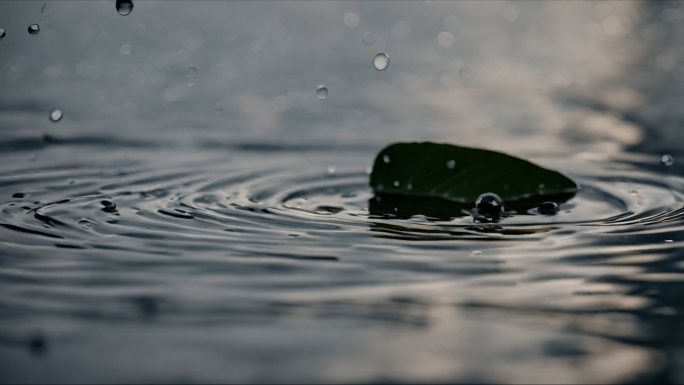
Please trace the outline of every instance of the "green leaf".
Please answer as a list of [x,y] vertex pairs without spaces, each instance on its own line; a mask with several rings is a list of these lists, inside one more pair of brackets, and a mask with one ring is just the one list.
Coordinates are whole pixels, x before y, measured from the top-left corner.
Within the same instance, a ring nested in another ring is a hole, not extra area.
[[495,193],[502,197],[507,207],[519,202],[522,209],[545,198],[551,198],[567,200],[578,190],[578,185],[572,180],[558,172],[541,167],[525,160],[495,151],[444,144],[424,142],[422,143],[394,143],[383,149],[376,157],[370,179],[370,185],[378,196],[388,195],[393,202],[416,207],[407,211],[415,212],[419,205],[424,212],[430,205],[429,201],[416,198],[433,198],[450,201],[438,203],[444,208],[450,207],[454,208],[472,205],[479,195],[488,192]]

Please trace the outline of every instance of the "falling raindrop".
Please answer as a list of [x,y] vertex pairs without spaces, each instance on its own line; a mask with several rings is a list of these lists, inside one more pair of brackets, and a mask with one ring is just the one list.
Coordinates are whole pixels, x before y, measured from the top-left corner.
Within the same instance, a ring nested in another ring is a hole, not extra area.
[[48,17],[52,15],[52,6],[49,4],[44,4],[41,9],[41,13],[43,17]]
[[130,55],[132,51],[132,47],[128,44],[123,44],[122,46],[121,44],[120,50],[123,55]]
[[329,167],[326,172],[327,176],[328,176],[332,177],[336,175],[336,169],[333,167]]
[[386,69],[387,69],[390,63],[390,59],[388,55],[384,53],[378,53],[373,59],[373,65],[377,71],[382,71]]
[[38,24],[33,24],[28,27],[28,32],[31,36],[35,36],[39,34],[40,29]]
[[49,117],[50,121],[55,122],[57,122],[61,120],[63,115],[61,110],[57,108],[52,108],[49,112]]
[[399,187],[400,186],[400,182],[398,181],[394,181],[393,185],[396,187]]
[[674,163],[674,159],[671,155],[667,154],[663,154],[665,155],[662,155],[660,160],[663,165],[668,166],[672,166]]
[[477,256],[482,255],[482,252],[478,250],[475,250],[471,252],[472,257],[473,256]]
[[129,15],[132,11],[134,6],[132,0],[117,0],[116,3],[116,7],[117,11],[120,15],[125,16]]
[[192,78],[196,78],[198,76],[198,72],[196,67],[195,67],[192,66],[187,69],[187,75]]
[[384,155],[383,158],[384,163],[390,163],[390,157],[388,155]]
[[362,35],[362,43],[367,46],[371,46],[374,42],[375,41],[375,37],[373,33],[369,32],[367,32]]
[[318,99],[323,100],[327,98],[328,96],[328,88],[323,85],[318,85],[316,91],[316,95]]
[[369,167],[369,168],[366,169],[366,174],[369,175],[372,173],[373,169]]
[[412,182],[411,184],[410,182],[407,186],[408,191],[409,190],[412,190],[413,188]]
[[459,70],[459,74],[461,78],[466,79],[470,79],[472,76],[472,72],[470,68],[468,67],[463,67]]
[[456,168],[455,167],[455,160],[449,160],[446,164],[447,168],[452,169]]
[[6,31],[4,29],[0,29],[0,40],[4,39],[6,36]]

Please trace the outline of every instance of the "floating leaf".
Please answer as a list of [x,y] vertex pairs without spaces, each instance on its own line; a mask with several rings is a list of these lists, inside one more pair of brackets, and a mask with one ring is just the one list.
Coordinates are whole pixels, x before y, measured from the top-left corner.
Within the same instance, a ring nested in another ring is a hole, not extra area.
[[444,144],[425,142],[421,143],[395,143],[380,151],[375,160],[369,184],[376,193],[375,202],[371,202],[371,212],[391,213],[403,211],[409,215],[418,213],[440,217],[457,215],[458,211],[470,207],[480,194],[488,192],[496,193],[503,198],[506,207],[522,211],[546,200],[566,201],[571,198],[578,189],[578,185],[572,180],[558,172],[541,167],[525,160],[495,151]]

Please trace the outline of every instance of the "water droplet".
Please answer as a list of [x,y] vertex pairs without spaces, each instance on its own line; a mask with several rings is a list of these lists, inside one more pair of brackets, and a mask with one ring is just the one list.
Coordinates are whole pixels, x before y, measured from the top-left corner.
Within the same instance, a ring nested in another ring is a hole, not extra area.
[[496,194],[492,193],[485,193],[480,195],[477,199],[475,203],[477,211],[480,215],[491,216],[498,217],[503,210],[503,199]]
[[372,173],[373,169],[370,167],[366,169],[366,174],[369,175]]
[[196,69],[197,68],[192,66],[188,68],[187,71],[186,70],[188,76],[192,78],[196,78],[198,75],[198,70]]
[[365,32],[362,36],[362,43],[367,46],[371,46],[374,42],[375,41],[375,37],[373,33],[369,32]]
[[130,55],[132,51],[132,47],[128,44],[122,44],[120,48],[121,53],[125,55]]
[[514,22],[518,19],[521,9],[519,6],[515,5],[508,7],[503,11],[502,15],[502,19],[510,23]]
[[41,9],[41,13],[43,17],[48,17],[52,15],[52,6],[49,4],[44,4]]
[[393,184],[395,187],[399,187],[400,183],[399,181],[394,181]]
[[673,243],[673,240],[665,240],[666,243]]
[[38,24],[33,24],[28,27],[28,32],[31,36],[35,36],[39,34],[40,28]]
[[0,29],[0,40],[4,39],[6,36],[6,31],[4,29]]
[[357,197],[358,195],[357,193],[352,191],[353,192],[345,192],[341,194],[341,197],[344,198],[350,198]]
[[381,183],[379,183],[376,187],[376,188],[378,191],[382,191],[384,189],[384,185]]
[[443,47],[446,48],[452,45],[454,41],[454,36],[450,33],[445,31],[441,31],[437,36],[438,44]]
[[447,168],[450,169],[454,169],[455,167],[455,160],[449,160],[446,164]]
[[539,183],[539,188],[540,190],[545,188],[545,184],[541,183],[540,185]]
[[292,238],[296,238],[301,236],[298,234],[289,234],[288,236]]
[[328,88],[323,85],[318,85],[316,91],[316,95],[318,99],[323,100],[327,98],[328,96]]
[[413,188],[412,182],[411,184],[410,182],[407,186],[408,191],[409,190],[412,190]]
[[26,194],[25,193],[17,192],[12,195],[13,198],[22,198],[26,197]]
[[475,250],[471,252],[472,257],[473,256],[477,256],[482,255],[482,252],[478,250]]
[[660,160],[663,165],[668,166],[672,166],[674,163],[674,159],[671,155],[667,154],[663,154],[665,155],[662,155]]
[[62,112],[60,109],[56,108],[52,108],[49,112],[49,117],[50,121],[55,122],[57,122],[61,120],[63,116]]
[[129,15],[132,11],[134,6],[132,0],[117,0],[116,3],[116,7],[117,11],[120,15],[125,16]]
[[83,228],[90,228],[92,227],[94,223],[86,219],[84,219],[78,222],[78,224]]
[[109,213],[114,212],[116,212],[117,208],[117,206],[113,201],[109,200],[102,200],[101,203],[103,206],[103,207],[102,211],[109,212]]
[[464,79],[470,79],[472,76],[472,70],[468,67],[462,67],[459,71],[459,76]]
[[543,215],[550,215],[554,214],[558,212],[560,208],[558,204],[554,202],[549,201],[541,204],[538,208],[538,212]]
[[388,55],[384,53],[378,53],[373,59],[373,65],[376,70],[381,71],[382,71],[388,68],[390,61],[390,59]]
[[359,15],[353,12],[349,12],[344,14],[343,19],[344,24],[349,27],[355,27],[359,25],[360,19]]
[[390,163],[390,157],[388,155],[384,155],[382,159],[383,159],[384,163]]
[[331,177],[336,175],[336,169],[333,167],[329,167],[327,170],[327,175]]
[[191,77],[187,76],[189,77],[185,77],[185,84],[189,87],[194,87],[197,83],[197,82],[196,78]]
[[158,30],[156,31],[162,30],[165,26],[165,22],[162,18],[157,15],[153,15],[155,16],[152,16],[152,25],[153,29]]

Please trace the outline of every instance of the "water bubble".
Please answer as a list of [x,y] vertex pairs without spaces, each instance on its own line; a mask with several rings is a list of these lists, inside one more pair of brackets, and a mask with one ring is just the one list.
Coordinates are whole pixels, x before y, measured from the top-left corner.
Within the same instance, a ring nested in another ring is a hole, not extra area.
[[541,204],[538,208],[538,212],[543,215],[551,215],[557,213],[560,209],[558,204],[555,202],[548,201]]
[[102,200],[101,203],[103,206],[103,207],[102,211],[109,212],[109,213],[116,212],[117,208],[117,206],[113,201],[109,200]]
[[92,227],[94,223],[86,219],[84,219],[78,222],[78,224],[83,228],[90,228]]
[[4,39],[6,36],[6,31],[4,29],[0,29],[0,40]]
[[459,71],[459,76],[464,79],[470,79],[472,76],[472,70],[468,67],[462,67]]
[[116,7],[117,11],[120,15],[125,16],[129,15],[132,11],[134,6],[132,0],[117,0],[116,3]]
[[487,216],[496,216],[500,215],[503,210],[503,199],[496,194],[492,193],[484,193],[479,196],[475,202],[476,208],[479,214]]
[[185,84],[189,87],[194,87],[197,83],[197,79],[192,77],[186,76],[185,79]]
[[336,169],[333,167],[329,167],[327,170],[326,174],[331,177],[336,175]]
[[375,41],[375,37],[373,33],[369,32],[365,32],[362,36],[362,43],[367,46],[371,46],[374,42]]
[[503,11],[502,15],[502,19],[510,23],[514,22],[517,20],[520,13],[521,9],[519,6],[515,5],[508,7]]
[[399,187],[400,186],[400,182],[398,181],[394,181],[393,185],[396,187]]
[[383,158],[384,163],[390,163],[390,157],[388,155],[384,155]]
[[121,53],[125,55],[130,55],[132,51],[132,47],[128,44],[122,44],[120,48]]
[[22,198],[26,197],[26,194],[25,193],[17,192],[12,195],[13,198]]
[[343,20],[344,24],[349,27],[355,27],[359,25],[360,19],[359,15],[353,12],[349,12],[345,14],[344,13]]
[[316,91],[316,95],[318,99],[323,100],[327,98],[328,96],[328,88],[323,85],[318,85]]
[[446,48],[452,45],[454,41],[454,36],[450,33],[445,31],[441,31],[437,36],[438,44],[443,47]]
[[186,70],[188,76],[192,78],[196,78],[198,76],[198,72],[196,68],[192,66],[188,68],[187,71]]
[[674,163],[674,159],[671,155],[667,154],[663,154],[665,155],[662,155],[660,160],[663,165],[668,166],[672,166]]
[[456,168],[455,167],[455,163],[456,164],[455,160],[449,160],[446,164],[447,168],[452,169]]
[[388,68],[390,61],[390,59],[388,55],[384,53],[378,53],[373,59],[373,65],[377,71],[382,71]]
[[473,256],[477,256],[482,255],[482,252],[478,250],[475,250],[471,252],[472,257]]
[[39,34],[40,28],[38,24],[33,24],[28,27],[28,32],[31,36],[35,36]]
[[49,117],[50,121],[55,122],[57,122],[61,120],[63,115],[62,111],[60,109],[56,108],[52,108],[49,112]]
[[52,15],[52,6],[49,4],[44,4],[41,9],[41,13],[43,17],[48,17]]

